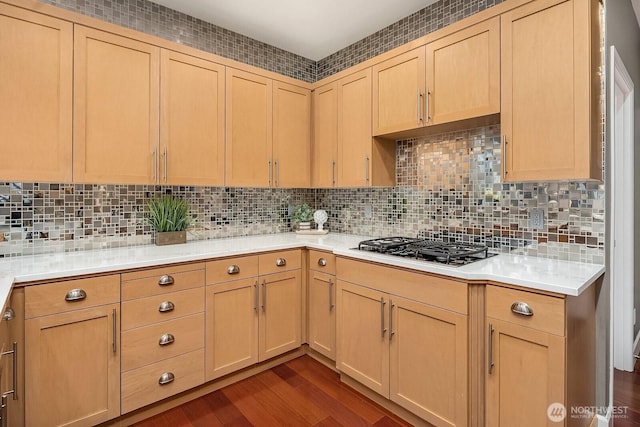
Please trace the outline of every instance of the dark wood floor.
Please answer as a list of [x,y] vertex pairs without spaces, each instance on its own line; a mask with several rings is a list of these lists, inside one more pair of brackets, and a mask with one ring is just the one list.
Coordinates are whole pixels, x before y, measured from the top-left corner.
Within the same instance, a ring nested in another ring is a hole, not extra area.
[[406,426],[410,425],[347,386],[341,383],[336,373],[308,356],[304,356],[212,393],[136,424],[136,427],[166,426],[170,427],[261,426],[370,426],[383,427]]
[[614,426],[619,427],[636,426],[640,426],[640,364],[636,363],[635,372],[630,372],[614,370],[614,399],[613,404],[615,408],[626,408],[625,412],[618,417],[614,417]]

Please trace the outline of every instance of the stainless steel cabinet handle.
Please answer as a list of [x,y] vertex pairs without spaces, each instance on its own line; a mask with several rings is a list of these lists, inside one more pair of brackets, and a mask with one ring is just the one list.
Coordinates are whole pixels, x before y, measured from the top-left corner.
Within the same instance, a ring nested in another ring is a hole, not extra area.
[[279,164],[278,160],[275,160],[275,187],[278,187],[279,185]]
[[75,289],[69,290],[65,296],[65,300],[69,302],[80,301],[86,299],[87,295],[85,291],[82,289],[77,288]]
[[240,273],[240,267],[237,265],[232,265],[227,268],[227,274],[231,275]]
[[417,121],[419,125],[422,121],[422,116],[421,112],[422,108],[421,106],[422,102],[422,94],[419,88],[418,87],[417,96],[417,116],[418,114]]
[[117,339],[117,313],[116,308],[112,309],[112,349],[113,353],[116,353],[117,349],[116,341]]
[[524,302],[514,302],[511,306],[511,311],[516,314],[529,317],[534,315],[533,309],[526,303]]
[[153,161],[152,165],[153,171],[153,183],[156,183],[157,181],[157,174],[158,164],[157,151],[155,148],[153,151]]
[[335,177],[335,168],[336,164],[335,160],[333,161],[332,162],[332,169],[331,176],[332,186],[335,186],[336,182]]
[[488,373],[492,375],[493,365],[494,367],[493,356],[493,335],[494,329],[491,323],[489,323],[488,330]]
[[502,158],[503,168],[503,178],[504,176],[505,178],[508,173],[507,168],[507,136],[503,134],[503,154]]
[[332,311],[334,307],[333,298],[333,286],[334,284],[332,279],[329,279],[328,285],[329,291],[329,311]]
[[385,326],[384,317],[384,310],[385,302],[383,297],[381,297],[380,302],[380,308],[381,328],[381,335],[383,338],[387,330],[384,326]]
[[164,372],[159,378],[158,382],[160,386],[166,385],[174,381],[175,377],[173,373],[171,372]]
[[318,261],[318,265],[322,267],[326,266],[327,264],[327,262],[325,258],[319,258]]
[[[2,353],[2,355],[12,355],[12,389],[3,393],[2,394],[3,401],[2,404],[3,406],[6,402],[6,396],[12,393],[12,400],[18,400],[18,355],[17,342],[12,342],[12,350],[7,351]],[[3,422],[4,423],[6,413],[1,414]]]
[[261,306],[263,313],[266,313],[266,280],[263,280],[262,287],[262,306]]
[[368,185],[369,181],[369,156],[366,156],[365,159],[365,181]]
[[8,321],[10,321],[14,319],[15,317],[15,311],[10,307],[8,307],[4,313],[3,316],[3,320]]
[[270,159],[268,163],[269,167],[269,187],[273,186],[272,185],[273,180],[272,178],[273,174],[272,167],[272,160]]
[[162,313],[169,312],[173,311],[175,308],[175,304],[170,301],[165,301],[161,302],[158,308],[158,311]]
[[161,276],[158,282],[158,285],[162,286],[166,286],[173,285],[175,282],[174,278],[170,275],[165,275]]
[[0,399],[0,425],[3,427],[7,427],[8,418],[7,409],[7,396],[3,393]]
[[391,341],[393,336],[395,333],[393,330],[393,311],[394,305],[392,300],[390,298],[389,305],[389,341]]
[[429,113],[429,99],[430,91],[429,93],[429,88],[427,85],[425,92],[425,120],[424,118],[425,124],[428,124],[430,118]]
[[258,281],[256,280],[254,284],[254,308],[256,315],[258,312],[259,300]]
[[285,266],[286,266],[286,259],[284,258],[277,258],[276,261],[276,266],[280,267]]
[[168,149],[165,145],[164,152],[164,182],[167,183],[168,169]]
[[168,333],[163,335],[159,338],[158,345],[160,346],[164,346],[169,345],[175,342],[175,338],[172,334]]

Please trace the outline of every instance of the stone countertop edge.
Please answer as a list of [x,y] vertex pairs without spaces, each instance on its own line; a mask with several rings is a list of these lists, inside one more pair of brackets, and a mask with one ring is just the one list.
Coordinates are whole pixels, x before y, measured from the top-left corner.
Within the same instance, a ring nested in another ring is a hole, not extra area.
[[25,256],[0,260],[0,301],[4,305],[14,284],[36,281],[43,281],[92,274],[96,274],[175,263],[203,260],[263,252],[307,247],[311,249],[330,251],[337,255],[358,259],[471,281],[488,281],[577,297],[606,271],[602,265],[550,259],[521,255],[502,254],[461,267],[452,267],[440,264],[356,250],[358,242],[371,237],[336,233],[318,236],[283,233],[277,234],[239,237],[211,240],[192,241],[184,245],[156,246],[152,245]]

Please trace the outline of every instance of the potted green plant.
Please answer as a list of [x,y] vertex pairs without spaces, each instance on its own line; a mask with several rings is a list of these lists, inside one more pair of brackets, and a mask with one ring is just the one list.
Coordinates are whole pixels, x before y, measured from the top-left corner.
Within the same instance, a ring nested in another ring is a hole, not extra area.
[[165,245],[182,243],[186,243],[186,230],[191,224],[193,219],[189,213],[189,205],[187,201],[171,195],[164,195],[151,198],[147,205],[149,214],[148,221],[152,228],[156,231],[155,242],[156,245]]
[[297,223],[300,230],[309,230],[311,227],[311,222],[313,219],[314,210],[307,204],[305,203],[296,208],[293,214],[293,221]]

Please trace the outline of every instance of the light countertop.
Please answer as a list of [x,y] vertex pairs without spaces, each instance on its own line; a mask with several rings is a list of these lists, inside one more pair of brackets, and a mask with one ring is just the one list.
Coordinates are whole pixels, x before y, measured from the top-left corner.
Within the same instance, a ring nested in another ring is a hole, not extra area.
[[171,263],[193,261],[259,252],[305,247],[333,252],[337,255],[355,258],[473,281],[492,281],[573,296],[577,296],[603,274],[604,266],[600,265],[548,259],[521,255],[502,254],[464,266],[454,267],[423,261],[354,250],[358,243],[369,237],[334,233],[321,236],[299,236],[294,233],[275,234],[189,242],[181,245],[159,246],[145,246],[26,256],[0,260],[0,303],[5,302],[13,283],[37,281],[145,267]]

